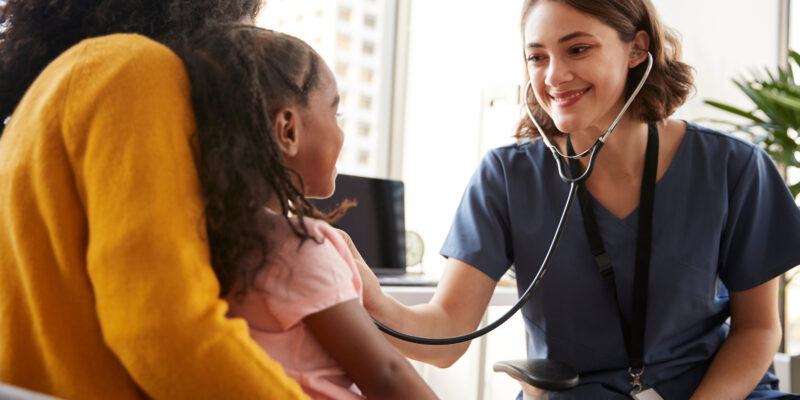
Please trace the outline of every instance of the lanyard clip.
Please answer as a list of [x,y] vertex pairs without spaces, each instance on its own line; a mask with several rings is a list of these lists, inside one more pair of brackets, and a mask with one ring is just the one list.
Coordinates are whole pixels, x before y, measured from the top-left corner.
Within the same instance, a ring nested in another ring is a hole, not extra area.
[[643,374],[645,370],[644,364],[638,372],[634,372],[632,367],[628,367],[628,372],[632,379],[631,384],[633,389],[632,393],[637,393],[641,391],[643,387],[640,379]]

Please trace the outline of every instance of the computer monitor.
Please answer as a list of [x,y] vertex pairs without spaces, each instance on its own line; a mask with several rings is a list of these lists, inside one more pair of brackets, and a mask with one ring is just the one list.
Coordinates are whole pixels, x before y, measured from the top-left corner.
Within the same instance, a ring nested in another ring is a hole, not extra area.
[[406,273],[405,240],[404,186],[402,181],[364,177],[342,174],[338,174],[335,193],[327,199],[312,199],[311,202],[322,211],[329,212],[346,199],[356,200],[357,206],[350,208],[344,216],[334,226],[348,233],[364,259],[376,275],[397,275]]

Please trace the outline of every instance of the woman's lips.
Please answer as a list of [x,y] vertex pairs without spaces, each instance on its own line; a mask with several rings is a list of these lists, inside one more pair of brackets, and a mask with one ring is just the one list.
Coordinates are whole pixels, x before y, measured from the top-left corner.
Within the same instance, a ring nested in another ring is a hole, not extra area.
[[591,88],[591,87],[579,90],[568,91],[559,93],[548,93],[549,96],[553,103],[554,104],[560,107],[566,107],[570,106],[574,104],[582,98]]

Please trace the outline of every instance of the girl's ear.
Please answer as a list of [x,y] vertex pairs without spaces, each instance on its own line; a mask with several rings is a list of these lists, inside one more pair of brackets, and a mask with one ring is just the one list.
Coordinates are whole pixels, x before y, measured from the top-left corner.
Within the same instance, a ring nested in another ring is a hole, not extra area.
[[296,111],[290,108],[285,108],[276,113],[274,120],[274,130],[278,145],[286,158],[294,157],[297,153],[298,149],[298,120],[299,116]]

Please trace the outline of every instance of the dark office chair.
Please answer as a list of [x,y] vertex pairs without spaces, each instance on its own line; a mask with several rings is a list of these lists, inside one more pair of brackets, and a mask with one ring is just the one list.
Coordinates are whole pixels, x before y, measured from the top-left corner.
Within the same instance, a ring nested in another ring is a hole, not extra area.
[[579,375],[572,367],[560,361],[548,359],[526,359],[495,362],[493,366],[494,372],[504,372],[521,383],[523,394],[523,400],[546,400],[551,392],[566,390],[575,387],[579,380]]

